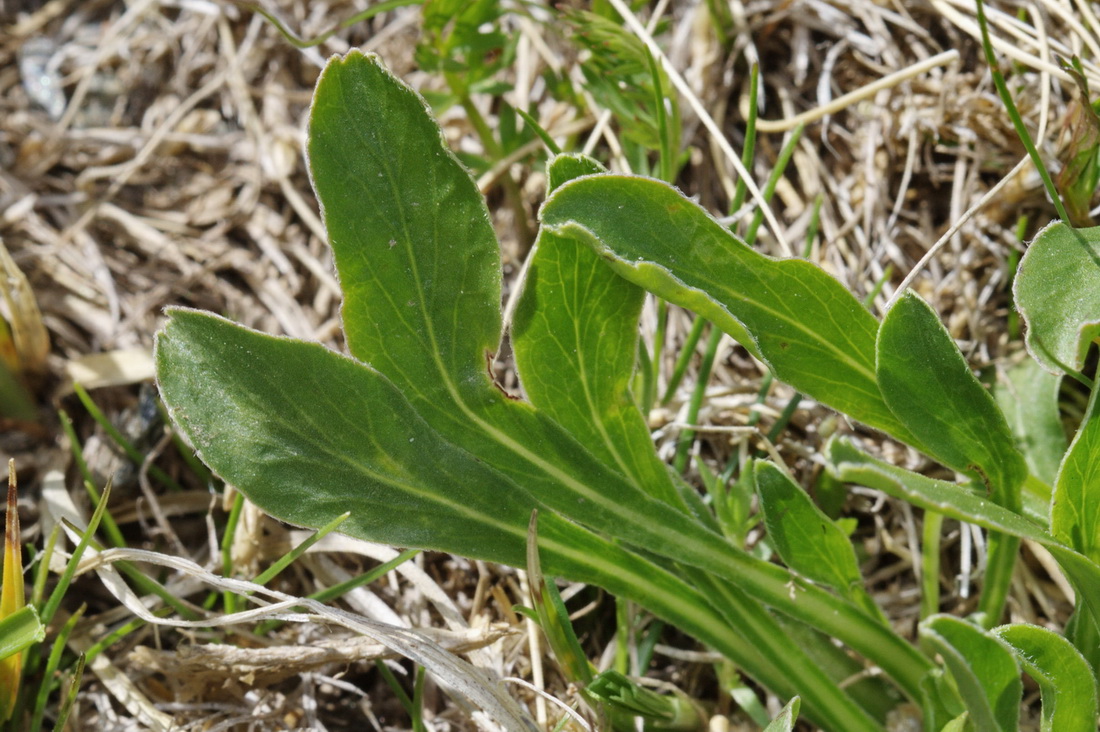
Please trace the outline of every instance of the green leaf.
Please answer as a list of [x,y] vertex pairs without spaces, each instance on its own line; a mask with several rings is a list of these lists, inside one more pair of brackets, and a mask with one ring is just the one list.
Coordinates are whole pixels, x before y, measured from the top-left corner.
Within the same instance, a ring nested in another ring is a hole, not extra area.
[[1042,732],[1095,732],[1097,725],[1097,704],[1096,683],[1090,666],[1078,650],[1065,638],[1044,628],[1027,624],[1012,624],[996,628],[992,632],[1013,651],[1023,668],[1040,686],[1042,702]]
[[1005,372],[1005,381],[997,384],[995,394],[999,405],[1007,420],[1032,474],[1050,486],[1054,483],[1058,468],[1067,446],[1058,406],[1058,395],[1062,376],[1049,373],[1034,360],[1027,358]]
[[[447,149],[422,100],[373,60],[354,51],[329,63],[317,87],[310,128],[311,169],[347,297],[343,311],[349,350],[366,365],[309,346],[247,333],[209,317],[177,312],[158,342],[160,384],[178,422],[211,466],[275,516],[317,527],[361,500],[371,511],[354,511],[346,526],[352,534],[409,546],[431,547],[513,564],[521,562],[528,515],[536,505],[549,509],[540,530],[540,549],[547,572],[595,584],[646,607],[721,650],[771,686],[814,673],[795,657],[765,663],[705,599],[675,575],[621,547],[633,545],[674,562],[700,567],[731,582],[753,598],[838,637],[879,665],[912,697],[928,661],[893,632],[872,622],[855,606],[739,550],[691,517],[657,501],[600,459],[544,412],[505,396],[491,381],[485,364],[501,334],[499,253],[484,205],[472,181]],[[874,723],[827,678],[804,697],[808,716],[840,729],[871,729]],[[582,525],[607,534],[603,539],[581,529]]]
[[341,531],[382,542],[450,551],[462,546],[469,555],[523,565],[524,526],[537,501],[441,438],[384,376],[364,365],[315,344],[273,337],[237,326],[214,315],[175,309],[155,342],[159,386],[172,415],[204,461],[271,515],[298,525],[320,527],[346,510],[353,511]]
[[776,716],[763,732],[791,732],[798,717],[801,699],[796,696],[790,700],[777,717]]
[[957,471],[979,476],[989,488],[995,500],[1014,511],[1020,507],[1019,487],[1028,474],[1026,462],[1016,448],[1012,434],[994,399],[978,381],[935,312],[914,293],[905,293],[885,316],[878,335],[877,376],[884,398],[891,409],[923,444],[930,455]]
[[[540,503],[520,485],[442,438],[423,420],[385,377],[365,365],[314,344],[273,337],[237,326],[214,315],[173,309],[165,329],[158,334],[155,353],[160,389],[177,425],[207,464],[272,516],[300,525],[319,527],[336,515],[352,512],[340,530],[358,538],[420,548],[430,548],[523,567],[529,512]],[[786,688],[789,678],[818,672],[812,665],[798,664],[798,657],[765,660],[699,592],[669,571],[548,512],[539,519],[539,554],[546,573],[593,584],[641,605],[716,648],[772,688]],[[790,575],[775,566],[738,554],[724,559],[719,553],[711,564],[736,578],[744,575],[763,585],[777,602],[785,602],[806,619],[822,616],[841,624],[868,653],[890,646],[895,637],[863,632],[852,609],[829,597],[801,589],[797,607],[788,598]],[[817,714],[837,728],[870,729],[834,684],[833,696],[816,696]],[[901,643],[895,655],[882,661],[901,678],[921,673]]]
[[1055,537],[1095,562],[1100,563],[1100,419],[1094,414],[1079,430],[1066,453],[1055,482],[1050,514],[1051,530]]
[[[614,669],[599,673],[585,689],[589,694],[606,704],[616,716],[628,717],[640,717],[645,720],[645,729],[651,732],[700,732],[708,727],[700,707],[679,689],[675,689],[673,694],[660,694],[644,687]],[[633,729],[634,725],[623,724],[622,729]]]
[[956,484],[929,478],[872,458],[859,450],[847,440],[834,438],[826,445],[825,452],[831,469],[840,480],[875,488],[924,509],[940,513],[947,517],[973,524],[986,529],[1037,542],[1048,548],[1071,580],[1095,621],[1100,625],[1100,566],[1056,539],[1031,520],[998,505],[983,495]]
[[705,212],[674,189],[658,181],[617,175],[590,176],[565,184],[549,197],[541,212],[543,226],[563,236],[576,238],[594,249],[622,277],[711,320],[771,367],[782,381],[863,422],[916,445],[916,440],[887,407],[879,393],[874,367],[877,321],[841,284],[813,264],[800,259],[775,260],[751,249]]
[[861,599],[862,579],[851,542],[841,529],[818,509],[804,490],[772,463],[756,462],[754,470],[757,491],[770,542],[788,567],[814,581],[833,588],[857,602]]
[[999,640],[980,628],[959,618],[945,615],[933,615],[921,623],[920,634],[942,657],[955,682],[977,732],[1017,732],[1022,689],[1020,670],[1012,654]]
[[1074,230],[1059,221],[1044,228],[1030,245],[1020,263],[1014,286],[1015,301],[1021,314],[1027,323],[1026,344],[1030,354],[1051,373],[1074,373],[1082,370],[1088,345],[1100,334],[1100,227]]
[[467,385],[486,386],[486,359],[497,350],[501,327],[500,252],[485,204],[468,173],[453,156],[419,95],[384,70],[376,58],[355,51],[329,62],[319,80],[311,110],[308,149],[310,167],[344,293],[343,322],[350,353],[387,376],[413,403],[450,403]]
[[[646,292],[616,275],[588,248],[542,229],[538,237],[514,318],[512,332],[516,364],[526,392],[534,405],[553,418],[597,456],[640,487],[672,506],[684,506],[663,462],[656,453],[645,421],[630,392],[637,352],[639,317]],[[600,164],[580,156],[558,156],[549,165],[551,187],[575,177],[602,171]]]
[[[312,174],[346,294],[344,318],[351,354],[380,371],[399,388],[415,410],[441,436],[521,486],[543,506],[616,539],[677,561],[706,569],[734,583],[753,598],[816,625],[874,657],[913,695],[924,659],[886,628],[864,629],[865,613],[811,585],[792,601],[789,572],[744,553],[685,513],[669,509],[599,458],[545,413],[503,395],[489,380],[484,364],[499,338],[499,252],[483,202],[472,180],[447,150],[422,101],[373,60],[354,51],[329,63],[319,82],[311,118],[309,150]],[[859,724],[847,699],[813,700],[813,707],[830,704],[841,726]],[[830,284],[833,290],[851,298],[838,283],[805,262],[789,262]],[[864,324],[875,320],[856,303]],[[563,184],[561,190],[601,175]]]
[[42,642],[45,637],[45,630],[34,607],[29,605],[21,608],[0,621],[0,661],[22,651],[31,645]]
[[521,484],[544,505],[585,524],[666,554],[681,555],[686,544],[696,543],[696,555],[712,556],[716,534],[685,542],[675,535],[697,535],[698,526],[683,514],[669,515],[668,508],[596,456],[547,414],[506,396],[493,384],[486,367],[500,339],[500,254],[484,202],[471,179],[445,145],[421,98],[383,69],[377,60],[354,51],[329,63],[318,84],[311,117],[309,150],[312,173],[346,298],[343,313],[349,351],[392,381],[415,409],[440,435]]

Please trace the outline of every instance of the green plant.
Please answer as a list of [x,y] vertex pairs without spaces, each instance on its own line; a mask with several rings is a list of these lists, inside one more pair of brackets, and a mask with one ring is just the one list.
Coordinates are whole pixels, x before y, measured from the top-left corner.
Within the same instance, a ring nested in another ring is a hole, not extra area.
[[[484,203],[467,173],[446,146],[422,99],[387,73],[376,59],[354,52],[330,62],[319,81],[310,118],[308,157],[344,292],[343,320],[350,358],[313,344],[258,333],[211,314],[175,308],[156,340],[158,382],[172,417],[206,463],[274,517],[315,528],[350,510],[341,531],[378,542],[452,552],[522,567],[532,510],[539,510],[537,553],[544,573],[599,585],[691,633],[780,696],[800,696],[803,716],[831,730],[882,730],[888,713],[907,699],[922,710],[927,729],[961,728],[964,711],[976,729],[1013,729],[1021,667],[1039,681],[1052,730],[1094,729],[1096,714],[1095,676],[1100,598],[1100,494],[1089,471],[1100,448],[1100,420],[1085,419],[1051,487],[1033,474],[1002,411],[971,371],[932,309],[915,295],[903,295],[880,322],[837,281],[806,260],[774,260],[751,249],[678,191],[656,180],[609,174],[584,156],[559,155],[548,164],[550,194],[511,336],[528,403],[503,392],[487,368],[501,344],[500,254]],[[936,514],[989,529],[993,546],[977,622],[933,614],[922,623],[921,637],[945,659],[942,666],[894,632],[863,588],[851,544],[779,465],[761,461],[743,466],[740,485],[755,486],[773,544],[785,568],[742,550],[744,512],[715,498],[719,515],[658,458],[631,390],[638,347],[638,317],[646,290],[697,312],[732,336],[794,388],[922,451],[968,478],[965,485],[938,481],[874,460],[848,439],[834,439],[825,450],[834,478],[883,490]],[[1096,277],[1100,229],[1076,230],[1057,224],[1043,231],[1019,266],[1016,299],[1029,326],[1029,344],[1042,363],[1079,375],[1098,307],[1087,300],[1050,309],[1033,301],[1062,267],[1080,267],[1074,277]],[[998,625],[1021,538],[1047,546],[1077,590],[1079,607],[1066,639],[1038,627]],[[834,646],[833,637],[863,658],[858,662]],[[883,671],[851,682],[867,664]]]

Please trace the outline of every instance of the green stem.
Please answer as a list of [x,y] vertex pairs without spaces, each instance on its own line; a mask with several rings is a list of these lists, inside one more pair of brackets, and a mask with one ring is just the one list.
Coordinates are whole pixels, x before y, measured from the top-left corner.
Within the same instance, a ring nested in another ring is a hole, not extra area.
[[[750,98],[748,118],[746,122],[745,142],[742,154],[742,164],[746,171],[751,171],[755,151],[756,129],[756,123],[758,116],[758,109],[757,105],[759,78],[759,66],[755,62],[750,69]],[[730,216],[735,215],[743,205],[748,191],[747,182],[741,177],[737,182],[734,195],[730,205]]]
[[[529,249],[533,241],[530,223],[523,205],[523,198],[519,187],[509,171],[504,171],[500,178],[509,206],[513,213],[515,230],[523,251]],[[491,128],[465,89],[460,96],[460,103],[476,133],[487,155],[495,161],[504,158],[504,150],[494,136]],[[451,74],[446,77],[453,90],[465,88]]]
[[978,606],[979,612],[984,614],[983,625],[986,629],[999,625],[1011,583],[1020,545],[1020,539],[1006,534],[990,532],[987,538],[987,564],[984,583]]
[[[708,340],[699,372],[688,407],[685,422],[690,425],[696,424],[717,351],[723,332],[717,328],[712,328]],[[691,446],[695,436],[695,430],[689,427],[684,429],[680,436],[674,461],[673,466],[677,473],[682,473],[686,470]]]
[[[245,499],[244,495],[238,492],[235,497],[227,521],[221,544],[222,571],[224,577],[229,578],[233,577],[232,547],[242,511],[244,506]],[[231,614],[237,611],[236,594],[226,589],[223,594],[223,600],[226,614]]]
[[705,318],[697,317],[693,320],[691,327],[675,363],[664,394],[661,400],[661,404],[667,404],[671,399],[682,381],[702,333],[707,322]]
[[1038,172],[1060,218],[1072,231],[1077,232],[1070,224],[1070,219],[1055,185],[1015,104],[1004,78],[999,69],[990,38],[987,18],[985,14],[983,0],[976,0],[977,18],[981,32],[982,45],[986,60],[999,95],[1005,105],[1016,132]]
[[[78,471],[82,477],[85,489],[93,505],[98,505],[101,499],[101,495],[94,483],[91,473],[84,456],[82,447],[70,417],[64,410],[59,410],[60,424],[68,440]],[[126,542],[118,526],[109,512],[105,512],[102,519],[103,530],[111,544],[116,547],[126,547]]]
[[[129,459],[137,466],[142,466],[145,462],[146,456],[136,449],[133,445],[110,421],[90,397],[85,389],[79,384],[73,383],[74,391],[85,408],[93,418],[126,454]],[[162,470],[154,464],[150,463],[148,467],[149,474],[166,486],[175,491],[183,491],[182,487]]]
[[940,596],[940,552],[942,528],[944,517],[939,512],[926,511],[924,515],[921,551],[921,578],[922,588],[920,618],[923,619],[939,612]]

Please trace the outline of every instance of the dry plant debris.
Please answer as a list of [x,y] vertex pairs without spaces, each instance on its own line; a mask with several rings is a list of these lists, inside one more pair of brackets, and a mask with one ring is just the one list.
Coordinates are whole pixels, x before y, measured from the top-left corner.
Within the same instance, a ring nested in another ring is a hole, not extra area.
[[[26,537],[39,543],[57,517],[89,514],[55,410],[76,415],[76,435],[91,448],[104,440],[71,395],[72,380],[85,384],[113,422],[128,421],[130,438],[147,437],[143,449],[185,485],[169,494],[143,463],[122,474],[88,450],[98,475],[117,477],[111,510],[132,546],[177,554],[210,571],[222,563],[215,530],[226,509],[166,446],[138,387],[151,373],[147,354],[164,306],[184,304],[219,312],[250,326],[339,346],[339,293],[302,157],[305,113],[324,57],[356,47],[378,52],[396,73],[426,91],[443,89],[441,78],[418,71],[413,51],[419,35],[420,8],[402,6],[340,31],[316,48],[299,51],[245,4],[207,0],[3,0],[0,4],[0,229],[5,277],[25,274],[50,341],[45,380],[36,385],[42,429],[5,421],[0,456],[17,459]],[[1021,211],[1034,214],[1024,239],[1052,215],[980,60],[972,4],[954,0],[733,2],[718,4],[729,23],[720,30],[705,3],[660,2],[642,9],[637,27],[660,28],[656,43],[679,75],[688,163],[677,183],[715,213],[728,209],[748,103],[748,63],[760,63],[762,122],[754,175],[763,181],[793,121],[805,114],[808,125],[773,207],[778,225],[761,242],[773,254],[805,241],[816,200],[824,201],[810,256],[862,296],[886,279],[873,304],[879,313],[902,279],[953,224],[961,224],[922,267],[912,285],[935,306],[975,365],[985,367],[1013,356],[1007,330],[1009,261],[1023,247],[1015,227]],[[84,682],[69,728],[111,730],[173,725],[185,729],[398,729],[407,722],[383,685],[355,662],[378,653],[371,643],[309,623],[289,626],[260,649],[221,631],[139,630],[107,651]],[[1098,21],[1088,2],[1045,0],[1027,5],[997,4],[991,18],[1024,116],[1049,163],[1057,167],[1075,92],[1056,59],[1078,53],[1095,88],[1100,88]],[[432,637],[496,639],[500,620],[520,626],[510,606],[525,599],[522,574],[445,556],[414,563],[416,581],[400,572],[344,601],[363,616],[407,627],[453,626]],[[549,69],[582,89],[581,54],[563,33],[556,8],[505,3],[504,29],[520,38],[505,100],[533,111],[546,129],[625,168],[617,128],[588,95],[586,111],[554,98],[542,74]],[[757,405],[761,368],[728,341],[720,350],[694,449],[710,462],[755,446],[756,431],[743,429],[757,410],[766,429],[792,395],[780,385]],[[899,628],[912,628],[917,530],[909,508],[871,492],[855,492],[847,509],[858,519],[873,590]],[[481,175],[505,245],[507,275],[519,274],[526,233],[515,230],[519,212],[532,221],[544,186],[530,147]],[[1016,619],[1059,625],[1070,608],[1065,584],[1041,548],[1032,546],[1010,601]],[[471,656],[475,664],[571,700],[537,645],[511,636]],[[776,449],[805,479],[821,469],[816,453],[823,429],[850,429],[805,401]],[[669,638],[653,672],[729,712],[689,639]],[[240,576],[252,576],[289,546],[286,529],[247,511],[232,556]],[[364,2],[269,0],[263,6],[302,37],[314,37],[367,6]],[[85,578],[65,612],[89,605],[73,636],[73,648],[92,642],[132,618],[94,579]],[[945,609],[966,608],[969,574],[983,551],[979,533],[961,526],[945,540]],[[280,581],[285,592],[299,597],[366,567],[362,554],[312,555]],[[651,416],[662,455],[674,452],[696,365],[667,408]],[[476,725],[456,701],[432,691],[426,700],[428,730],[472,729]],[[457,150],[483,154],[462,108],[443,113],[442,123]],[[691,320],[674,309],[668,327],[667,373]],[[201,602],[201,585],[169,568],[161,577],[180,596]],[[518,684],[508,687],[543,720],[562,713]],[[518,210],[504,205],[504,178],[514,176],[522,196]],[[501,106],[486,94],[474,99],[492,125]],[[884,443],[878,449],[914,466],[920,459]],[[996,196],[972,213],[985,194],[1007,176]],[[651,310],[644,326],[651,336],[657,321]],[[914,67],[886,85],[875,82]]]

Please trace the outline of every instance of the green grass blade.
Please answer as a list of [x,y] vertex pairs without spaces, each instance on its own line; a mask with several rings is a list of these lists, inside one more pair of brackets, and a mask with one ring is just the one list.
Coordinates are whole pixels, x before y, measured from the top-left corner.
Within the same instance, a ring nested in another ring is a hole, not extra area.
[[43,623],[48,625],[52,619],[67,591],[75,575],[76,569],[85,550],[92,544],[94,535],[105,513],[110,494],[110,484],[103,491],[103,497],[96,506],[86,528],[83,532],[79,541],[73,551],[53,591],[40,611]]
[[[84,457],[83,450],[79,437],[74,429],[71,417],[63,410],[59,410],[59,420],[63,431],[68,439],[71,450],[86,491],[93,505],[98,505],[101,499],[101,494],[95,486],[91,473]],[[125,547],[126,543],[121,531],[109,512],[105,512],[102,519],[104,532],[112,545],[118,547]]]
[[[82,386],[74,382],[73,387],[74,391],[89,414],[104,431],[123,451],[134,464],[140,466],[144,463],[146,458],[110,421]],[[183,491],[182,487],[172,478],[155,464],[149,464],[148,469],[149,474],[166,486],[175,491]]]
[[68,639],[87,607],[83,605],[69,617],[59,630],[50,651],[36,698],[30,728],[30,732],[37,732],[41,730],[48,698],[58,682],[57,674]]
[[976,0],[977,18],[981,31],[982,47],[996,88],[1004,104],[1018,136],[1039,173],[1045,187],[1062,221],[1069,223],[1070,219],[1065,209],[1056,187],[1034,142],[1015,104],[996,59],[990,39],[988,25],[984,10],[984,0]]
[[76,664],[68,677],[68,687],[58,711],[53,728],[54,732],[64,732],[68,718],[75,703],[80,687],[87,660],[86,654],[81,653],[78,658]]
[[705,318],[695,317],[675,362],[667,383],[666,389],[660,403],[665,405],[671,400],[680,384],[694,355],[697,346],[707,322]]
[[25,649],[35,643],[43,642],[45,635],[45,627],[40,620],[38,613],[33,606],[24,606],[7,617],[0,620],[0,660],[5,659]]
[[320,528],[313,534],[273,563],[265,570],[254,578],[253,584],[265,585],[295,561],[311,547],[323,538],[340,527],[350,516],[350,512],[345,512]]

